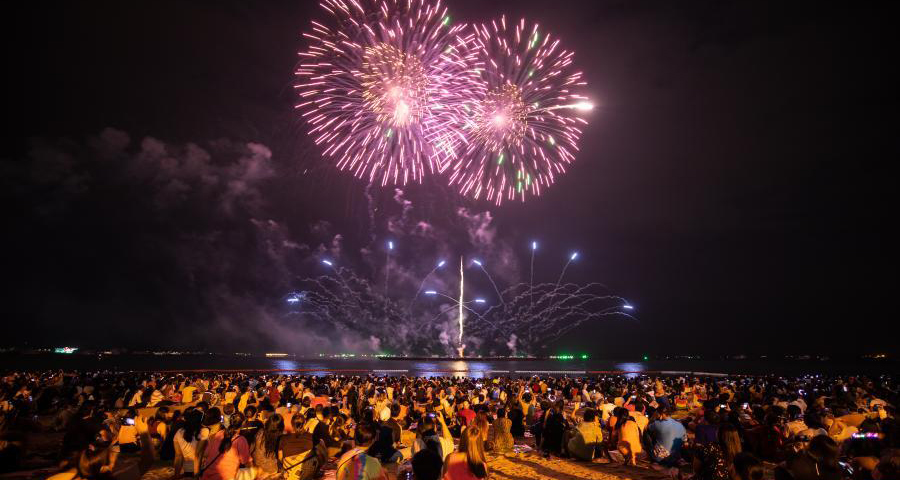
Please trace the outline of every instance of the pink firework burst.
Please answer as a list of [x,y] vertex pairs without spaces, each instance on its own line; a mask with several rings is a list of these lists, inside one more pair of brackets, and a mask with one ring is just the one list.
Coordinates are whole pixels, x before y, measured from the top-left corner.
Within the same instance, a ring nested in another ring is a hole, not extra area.
[[527,25],[524,19],[508,26],[505,16],[490,23],[472,26],[475,35],[463,36],[466,50],[459,48],[457,56],[474,62],[473,67],[479,74],[480,86],[469,90],[472,94],[471,101],[464,105],[465,115],[460,129],[465,133],[456,157],[450,160],[450,185],[457,185],[461,194],[475,198],[483,197],[499,205],[505,199],[519,198],[524,201],[527,195],[540,195],[541,189],[550,186],[575,158],[582,126],[588,124],[582,115],[593,107],[586,97],[579,93],[586,85],[581,72],[575,70],[573,63],[574,52],[562,49],[559,41],[540,31],[537,24]]
[[455,146],[460,143],[462,106],[477,84],[477,74],[470,67],[472,53],[460,54],[456,51],[474,40],[474,34],[464,34],[465,25],[454,25],[439,0],[325,0],[319,5],[330,14],[328,22],[312,22],[312,31],[303,35],[310,41],[307,49],[299,53],[301,60],[295,73],[298,79],[295,88],[301,98],[297,108],[309,126],[309,133],[338,168],[383,185],[422,181],[423,175],[443,170],[455,153]]

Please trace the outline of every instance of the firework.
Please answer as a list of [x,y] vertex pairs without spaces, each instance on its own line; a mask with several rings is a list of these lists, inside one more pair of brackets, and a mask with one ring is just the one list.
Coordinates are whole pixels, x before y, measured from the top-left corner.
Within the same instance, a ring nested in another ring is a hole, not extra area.
[[563,50],[558,40],[541,31],[537,24],[528,26],[524,19],[513,25],[508,25],[504,16],[499,21],[473,26],[472,37],[464,37],[466,50],[460,48],[450,54],[469,59],[479,75],[480,85],[472,90],[472,100],[463,106],[466,114],[461,129],[466,133],[457,156],[451,159],[449,183],[458,187],[461,194],[477,198],[482,197],[499,204],[505,199],[525,199],[527,194],[539,195],[542,189],[552,184],[575,158],[581,127],[587,123],[579,114],[593,107],[578,91],[586,85],[582,73],[574,69],[572,51]]
[[423,175],[441,170],[453,156],[462,136],[459,130],[462,106],[476,84],[478,74],[471,69],[468,55],[455,52],[473,39],[473,34],[464,34],[464,25],[453,25],[446,9],[436,0],[323,0],[320,6],[330,14],[330,23],[312,22],[312,32],[303,34],[311,44],[300,55],[300,64],[295,73],[300,103],[296,106],[307,123],[316,144],[323,148],[323,155],[334,160],[337,167],[382,185],[421,182]]

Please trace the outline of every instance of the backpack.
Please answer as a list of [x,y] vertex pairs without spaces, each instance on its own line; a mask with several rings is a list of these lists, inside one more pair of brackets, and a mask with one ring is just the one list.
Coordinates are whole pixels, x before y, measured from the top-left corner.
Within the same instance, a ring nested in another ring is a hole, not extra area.
[[315,448],[298,454],[283,458],[279,465],[283,480],[310,480],[314,477],[320,466],[320,460]]

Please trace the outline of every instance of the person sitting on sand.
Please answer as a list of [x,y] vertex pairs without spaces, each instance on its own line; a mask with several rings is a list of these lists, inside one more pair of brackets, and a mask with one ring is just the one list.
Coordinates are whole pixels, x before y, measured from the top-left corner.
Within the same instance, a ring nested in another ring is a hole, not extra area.
[[594,409],[586,409],[583,414],[583,420],[575,430],[574,428],[574,434],[568,439],[567,446],[568,453],[573,457],[580,460],[591,461],[594,459],[596,450],[601,446],[603,437],[598,414]]
[[303,428],[306,420],[299,414],[292,417],[292,427],[293,433],[281,437],[277,445],[277,456],[285,480],[297,480],[315,478],[326,459],[326,449],[323,442],[315,443],[313,439],[313,434]]
[[626,464],[637,465],[637,457],[643,450],[641,444],[641,433],[638,428],[636,423],[627,410],[620,407],[616,412],[615,425],[617,437],[617,450],[624,456]]
[[[112,449],[109,442],[99,437],[76,455],[74,465],[65,471],[49,476],[47,480],[92,480],[96,479],[109,480],[118,479],[114,472],[116,454]],[[137,466],[138,473],[126,470],[118,473],[121,475],[131,477],[143,475],[152,465],[154,458],[147,418],[135,417],[134,427],[141,441],[141,459]]]
[[173,478],[180,478],[183,472],[193,475],[199,475],[200,469],[200,454],[205,450],[205,446],[210,430],[202,425],[203,415],[199,410],[188,410],[183,417],[183,424],[176,431],[173,438],[174,450],[174,473]]
[[648,426],[647,433],[651,440],[651,447],[650,454],[653,460],[663,465],[670,466],[675,466],[681,458],[682,448],[686,439],[686,430],[680,422],[669,417],[669,411],[661,407],[656,413],[656,420]]
[[253,443],[252,453],[254,465],[259,468],[258,479],[270,479],[274,480],[281,477],[281,473],[278,467],[277,454],[279,443],[284,431],[284,424],[283,417],[279,415],[272,415],[267,420],[264,429],[259,430]]
[[237,413],[232,415],[228,427],[210,435],[206,447],[203,460],[204,464],[200,478],[202,480],[230,480],[234,478],[240,466],[250,464],[252,460],[248,443],[245,437],[240,434],[244,421],[243,415]]
[[559,399],[553,404],[545,418],[542,430],[542,441],[541,446],[546,454],[554,454],[558,456],[562,454],[564,434],[568,428],[568,423],[565,418],[564,414],[565,402],[563,399]]
[[465,430],[460,438],[459,451],[448,456],[443,466],[443,480],[475,480],[487,478],[489,473],[481,434],[478,427],[473,425]]
[[411,464],[414,480],[438,480],[442,473],[443,461],[438,453],[430,449],[425,449],[414,455],[411,460]]
[[734,463],[734,471],[732,476],[733,480],[763,480],[765,474],[765,470],[762,461],[752,454],[748,452],[742,452],[735,456]]
[[336,480],[388,480],[387,474],[377,457],[370,456],[367,452],[376,439],[376,431],[372,424],[364,423],[357,427],[355,435],[356,447],[345,453],[337,462]]
[[433,442],[438,452],[443,460],[454,451],[453,438],[441,412],[433,412],[427,414],[419,421],[417,437],[411,448],[412,456],[428,447],[429,443]]
[[513,451],[514,439],[511,432],[512,423],[507,417],[506,410],[500,407],[497,411],[497,417],[489,427],[488,440],[494,452],[499,453],[507,453]]

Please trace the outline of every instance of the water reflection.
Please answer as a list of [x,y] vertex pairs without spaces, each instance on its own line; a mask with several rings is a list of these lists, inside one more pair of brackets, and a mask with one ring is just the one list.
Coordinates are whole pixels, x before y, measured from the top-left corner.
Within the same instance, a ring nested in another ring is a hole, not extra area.
[[273,361],[273,368],[277,370],[300,373],[304,375],[324,376],[334,374],[333,367],[329,367],[321,363],[300,364],[295,361],[282,359]]
[[274,369],[281,370],[297,370],[298,366],[296,362],[291,360],[274,360],[273,365],[274,363]]
[[635,378],[641,374],[636,372],[643,372],[645,369],[643,363],[621,363],[616,365],[615,364],[615,369],[620,371],[627,372],[625,375],[626,378]]
[[410,374],[414,376],[421,376],[432,377],[465,376],[473,378],[485,378],[490,376],[490,365],[482,362],[469,362],[461,360],[456,361],[435,363],[425,362],[416,362],[411,365]]

